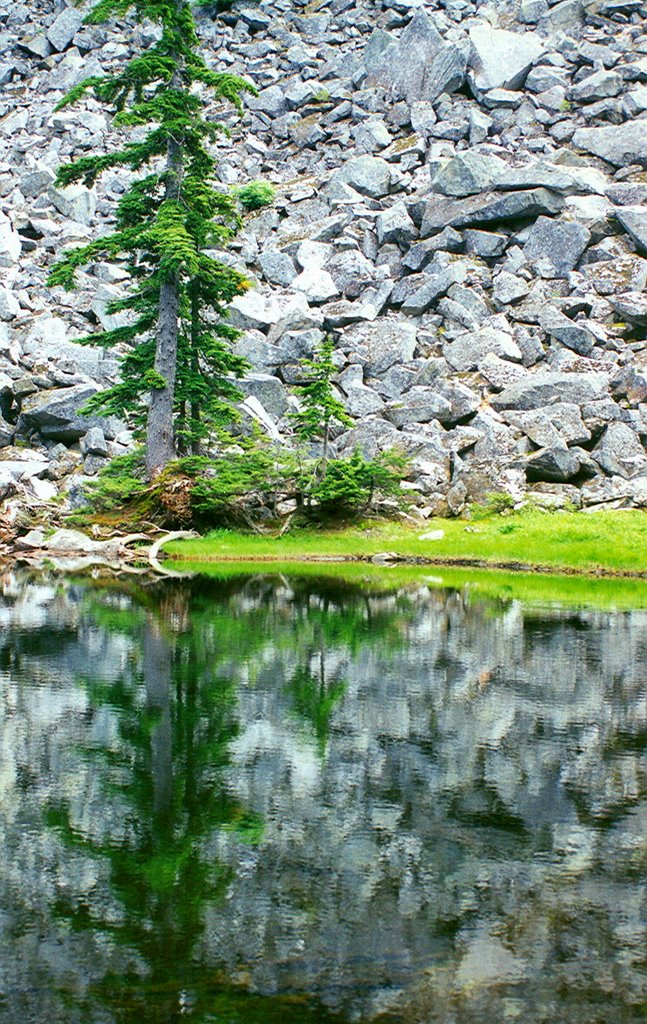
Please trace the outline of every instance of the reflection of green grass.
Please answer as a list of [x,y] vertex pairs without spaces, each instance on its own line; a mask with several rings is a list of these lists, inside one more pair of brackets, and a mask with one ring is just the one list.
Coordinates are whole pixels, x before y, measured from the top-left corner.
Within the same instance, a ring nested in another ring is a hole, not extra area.
[[374,594],[394,592],[400,589],[426,586],[431,589],[454,588],[463,590],[476,599],[484,599],[506,604],[515,599],[534,605],[566,605],[570,607],[594,607],[602,610],[647,608],[647,580],[598,578],[552,574],[512,573],[496,570],[462,569],[424,566],[396,565],[386,568],[363,563],[329,563],[205,562],[186,562],[176,563],[180,570],[223,580],[254,575],[277,578],[281,576],[324,579],[359,588]]
[[[463,520],[433,520],[412,529],[395,523],[363,524],[342,530],[297,530],[281,538],[243,534],[225,530],[215,531],[200,539],[178,542],[167,547],[167,554],[193,561],[236,558],[249,560],[369,557],[380,552],[391,551],[403,557],[437,560],[477,560],[507,566],[512,564],[584,571],[647,572],[647,514],[641,511],[584,513],[548,512],[533,510],[503,516],[497,515],[470,523]],[[443,530],[445,535],[439,540],[422,540],[423,534]]]

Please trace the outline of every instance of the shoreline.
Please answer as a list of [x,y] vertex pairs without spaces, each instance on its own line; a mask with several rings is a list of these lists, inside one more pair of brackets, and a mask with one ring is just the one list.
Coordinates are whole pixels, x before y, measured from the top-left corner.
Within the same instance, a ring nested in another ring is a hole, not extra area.
[[166,554],[165,561],[199,564],[216,564],[220,563],[235,564],[336,564],[362,564],[376,567],[405,566],[429,566],[503,571],[514,573],[536,573],[549,576],[573,576],[598,578],[647,580],[647,570],[621,570],[601,566],[592,568],[528,563],[516,561],[492,561],[485,559],[412,556],[379,557],[366,555],[292,555],[288,554],[266,555],[204,555],[198,559],[188,558],[180,554]]

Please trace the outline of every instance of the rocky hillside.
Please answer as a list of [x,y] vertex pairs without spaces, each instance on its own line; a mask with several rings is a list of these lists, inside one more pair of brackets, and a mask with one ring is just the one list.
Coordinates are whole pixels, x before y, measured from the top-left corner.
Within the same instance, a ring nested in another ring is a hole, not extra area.
[[[243,386],[245,411],[274,438],[289,441],[290,386],[299,380],[299,362],[328,334],[336,338],[340,393],[357,425],[337,438],[338,449],[400,447],[410,456],[409,487],[423,515],[460,511],[468,501],[502,489],[519,498],[527,491],[548,506],[647,506],[647,7],[639,0],[514,0],[479,4],[471,0],[314,0],[236,4],[222,16],[206,8],[198,14],[200,34],[213,67],[247,74],[261,91],[242,116],[224,114],[233,134],[220,144],[219,174],[225,186],[265,177],[278,189],[274,206],[250,217],[226,259],[245,270],[257,286],[233,303],[232,320],[245,331],[238,347],[254,366]],[[84,28],[80,11],[62,0],[33,0],[30,5],[0,0],[0,305],[0,494],[10,500],[20,493],[45,502],[62,490],[73,505],[84,479],[132,442],[125,424],[78,415],[86,398],[116,375],[114,355],[74,344],[74,338],[115,320],[105,312],[126,275],[117,267],[96,263],[69,294],[45,287],[48,268],[62,248],[106,230],[125,182],[122,172],[105,175],[97,191],[52,186],[60,162],[115,145],[108,116],[94,100],[55,114],[56,101],[81,78],[109,69],[153,38],[151,29]]]

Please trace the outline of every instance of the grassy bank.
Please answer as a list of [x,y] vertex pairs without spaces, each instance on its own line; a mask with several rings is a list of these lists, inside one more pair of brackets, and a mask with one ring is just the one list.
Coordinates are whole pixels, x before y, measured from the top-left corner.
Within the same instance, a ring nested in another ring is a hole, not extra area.
[[[498,515],[477,521],[453,520],[431,520],[414,528],[392,523],[362,524],[344,529],[296,530],[281,538],[245,534],[224,530],[215,531],[199,539],[176,542],[165,549],[167,557],[193,562],[251,561],[368,560],[379,553],[392,552],[401,558],[439,564],[477,565],[507,568],[617,574],[647,574],[647,513],[640,511],[611,511],[592,514],[547,512],[533,510],[507,515]],[[443,535],[425,539],[426,534],[439,534]]]

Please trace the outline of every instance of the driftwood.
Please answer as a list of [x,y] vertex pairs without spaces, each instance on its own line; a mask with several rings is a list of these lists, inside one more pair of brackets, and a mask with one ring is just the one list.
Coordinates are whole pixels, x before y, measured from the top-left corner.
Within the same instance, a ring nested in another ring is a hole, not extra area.
[[154,542],[148,550],[147,555],[149,564],[153,570],[162,575],[175,578],[185,578],[191,574],[183,573],[173,570],[167,568],[159,561],[157,556],[164,545],[175,540],[186,539],[192,539],[198,536],[194,531],[176,531],[167,534]]
[[[73,571],[101,566],[129,574],[143,574],[152,571],[160,575],[181,578],[190,575],[169,570],[160,562],[158,555],[164,544],[177,539],[193,538],[197,535],[192,531],[179,531],[167,533],[150,545],[151,538],[147,533],[118,534],[102,540],[88,536],[80,531],[61,529],[47,538],[43,530],[34,530],[18,538],[1,553],[8,557],[35,567],[51,564],[62,570]],[[131,546],[138,541],[149,542],[150,546],[133,550]],[[147,569],[140,565],[147,560]]]

